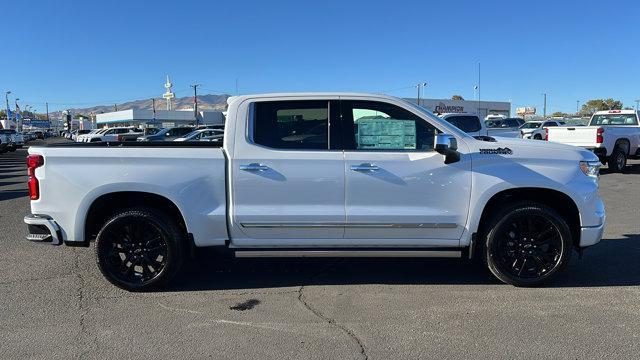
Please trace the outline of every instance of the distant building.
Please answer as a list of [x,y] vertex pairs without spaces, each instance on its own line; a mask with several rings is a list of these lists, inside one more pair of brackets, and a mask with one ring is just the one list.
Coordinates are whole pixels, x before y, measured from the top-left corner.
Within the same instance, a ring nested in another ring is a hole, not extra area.
[[[420,105],[431,111],[435,114],[440,113],[471,113],[476,114],[483,118],[490,114],[499,114],[508,117],[510,116],[511,106],[511,102],[487,101],[459,100],[442,99],[420,99]],[[417,103],[417,98],[405,98],[405,100],[415,103]]]
[[[193,111],[183,110],[156,110],[155,113],[151,110],[130,109],[120,111],[98,114],[96,114],[96,123],[99,127],[104,126],[136,126],[143,125],[159,127],[169,127],[183,125],[196,124]],[[224,114],[220,111],[199,111],[197,119],[198,124],[224,124]]]

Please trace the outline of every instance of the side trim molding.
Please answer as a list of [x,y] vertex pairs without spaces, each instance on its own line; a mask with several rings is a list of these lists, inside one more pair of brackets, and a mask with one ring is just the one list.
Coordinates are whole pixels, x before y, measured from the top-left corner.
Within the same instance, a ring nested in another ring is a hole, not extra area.
[[254,222],[252,223],[241,223],[242,228],[337,228],[341,227],[352,228],[431,228],[456,228],[458,224],[452,223],[351,223],[329,222],[293,222],[289,223],[267,222]]
[[235,252],[235,257],[240,258],[255,258],[259,257],[266,258],[284,258],[325,257],[367,258],[382,257],[427,258],[459,258],[463,255],[461,251],[447,250],[267,250],[263,251],[257,250],[244,250]]

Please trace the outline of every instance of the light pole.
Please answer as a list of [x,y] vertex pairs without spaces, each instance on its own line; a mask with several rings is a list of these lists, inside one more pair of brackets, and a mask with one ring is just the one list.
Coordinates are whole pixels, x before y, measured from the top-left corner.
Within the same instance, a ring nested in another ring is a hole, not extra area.
[[424,82],[416,85],[417,91],[417,104],[420,105],[420,93],[421,95],[420,89],[422,88],[426,88],[427,84],[428,83]]
[[640,99],[636,99],[638,100],[635,100],[636,106],[636,113],[638,110],[639,106],[638,106],[640,102]]
[[545,93],[541,94],[544,96],[544,100],[543,113],[543,118],[547,119],[546,118],[547,104],[547,94]]
[[201,85],[202,84],[192,84],[194,85],[190,85],[194,90],[194,113],[195,125],[198,126],[197,107],[197,87]]
[[11,94],[11,91],[7,91],[5,92],[6,108],[6,116],[7,120],[10,120],[9,115],[10,114],[9,105],[8,95]]
[[578,99],[576,102],[576,116],[578,115],[579,111],[579,105],[580,101]]

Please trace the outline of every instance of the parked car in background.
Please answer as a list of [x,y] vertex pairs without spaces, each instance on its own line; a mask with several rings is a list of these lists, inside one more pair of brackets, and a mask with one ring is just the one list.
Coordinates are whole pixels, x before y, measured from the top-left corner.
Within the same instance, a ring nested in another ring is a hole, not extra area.
[[466,113],[447,113],[438,115],[439,117],[455,126],[461,130],[476,138],[480,138],[488,136],[491,137],[517,137],[515,132],[510,129],[500,127],[488,128],[485,125],[485,121],[482,121],[478,115]]
[[496,119],[498,118],[491,120],[486,120],[485,125],[490,136],[511,137],[520,137],[520,131],[521,121],[524,122],[524,120],[516,118],[510,118]]
[[611,171],[620,172],[625,168],[628,158],[640,158],[640,133],[639,112],[632,110],[609,110],[607,111],[599,111],[593,114],[588,126],[572,126],[548,128],[548,140],[550,141],[582,147],[593,151],[598,157],[602,163],[606,163]]
[[22,133],[14,130],[15,145],[18,149],[23,147],[25,144],[25,139]]
[[127,290],[140,291],[161,288],[177,274],[183,261],[189,261],[190,247],[217,247],[243,257],[478,257],[500,281],[519,286],[542,285],[566,269],[574,250],[580,251],[601,241],[605,224],[605,207],[598,194],[599,161],[593,153],[577,147],[515,139],[478,140],[414,104],[398,98],[374,94],[310,93],[246,95],[230,99],[224,145],[200,142],[144,143],[122,143],[118,146],[75,144],[58,144],[30,147],[28,161],[31,213],[25,217],[29,240],[81,246],[94,242],[96,265],[108,281]]
[[106,142],[110,141],[112,142],[119,141],[118,138],[119,135],[129,134],[140,135],[141,133],[141,129],[130,127],[115,127],[111,128],[104,128],[100,131],[92,134],[87,134],[82,138],[82,142]]
[[547,120],[545,121],[531,121],[526,123],[520,127],[520,136],[524,139],[530,139],[541,140],[546,139],[546,133],[545,129],[548,127],[553,127],[562,126],[565,124],[563,121],[555,120]]
[[193,131],[196,128],[189,126],[179,126],[181,127],[176,127],[164,129],[153,135],[142,136],[137,138],[137,141],[172,141],[177,138],[181,137]]
[[210,129],[204,128],[206,129],[201,129],[193,131],[181,137],[175,139],[172,141],[198,141],[203,138],[210,137],[217,135],[223,135],[225,130],[215,129]]
[[94,130],[90,129],[80,129],[76,130],[73,140],[76,141],[80,141],[79,139],[84,135],[91,133]]
[[10,136],[1,132],[0,133],[0,154],[2,154],[8,151],[8,149],[7,149],[10,142]]
[[103,130],[104,129],[91,129],[93,130],[89,130],[81,134],[78,134],[75,139],[76,142],[84,142],[84,139],[87,137],[97,133]]
[[40,139],[44,140],[45,138],[44,132],[39,130],[36,130],[34,133],[34,134],[36,137],[36,139]]
[[118,134],[117,141],[126,142],[132,141],[136,141],[141,136],[155,135],[164,128],[157,128],[149,127],[142,129],[138,129],[128,133]]
[[0,134],[5,134],[4,138],[6,141],[6,151],[14,152],[18,148],[16,142],[17,141],[16,136],[16,132],[15,130],[7,129],[0,129]]

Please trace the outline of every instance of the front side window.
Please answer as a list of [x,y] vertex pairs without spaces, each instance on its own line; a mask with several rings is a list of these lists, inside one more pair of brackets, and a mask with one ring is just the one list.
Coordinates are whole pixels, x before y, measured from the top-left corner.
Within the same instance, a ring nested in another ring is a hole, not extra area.
[[329,101],[279,101],[275,102],[259,102],[255,104],[255,112],[253,122],[253,143],[277,149],[291,149],[324,150],[329,149]]
[[369,101],[342,101],[341,106],[344,125],[345,150],[413,151],[428,151],[433,150],[435,136],[437,132],[436,128],[418,116],[402,108],[391,104]]

